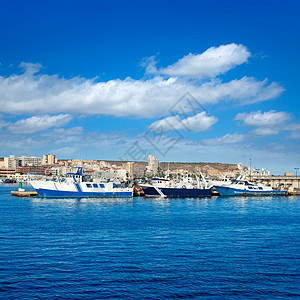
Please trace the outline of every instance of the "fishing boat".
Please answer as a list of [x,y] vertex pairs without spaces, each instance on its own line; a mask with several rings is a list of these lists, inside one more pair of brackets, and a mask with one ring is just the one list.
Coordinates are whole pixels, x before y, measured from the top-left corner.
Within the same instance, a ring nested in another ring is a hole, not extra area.
[[201,182],[197,176],[197,185],[193,184],[191,181],[182,179],[180,181],[176,182],[172,180],[163,178],[152,178],[149,184],[140,184],[140,185],[144,192],[146,197],[168,197],[172,198],[201,197],[211,197],[211,188],[208,188],[206,181]]
[[104,182],[100,180],[85,181],[84,177],[82,173],[82,168],[78,168],[75,173],[66,173],[66,180],[53,181],[31,180],[30,183],[37,193],[39,197],[58,197],[62,198],[71,197],[131,197],[133,196],[133,188],[126,187],[122,187],[113,182]]
[[219,192],[221,196],[247,195],[286,195],[288,191],[284,190],[274,190],[272,187],[266,186],[262,184],[257,184],[251,183],[245,180],[234,180],[229,183],[220,184],[218,185],[214,185],[215,189]]

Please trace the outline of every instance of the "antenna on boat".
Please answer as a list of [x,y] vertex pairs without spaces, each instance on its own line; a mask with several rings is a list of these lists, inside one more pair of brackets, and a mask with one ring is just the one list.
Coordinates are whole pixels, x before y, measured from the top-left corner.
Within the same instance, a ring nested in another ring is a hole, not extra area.
[[170,164],[168,161],[168,168],[166,173],[167,177],[165,178],[169,178],[170,174],[169,164]]
[[203,181],[205,185],[205,189],[209,188],[208,187],[207,181],[206,180],[200,169],[199,168],[199,172]]

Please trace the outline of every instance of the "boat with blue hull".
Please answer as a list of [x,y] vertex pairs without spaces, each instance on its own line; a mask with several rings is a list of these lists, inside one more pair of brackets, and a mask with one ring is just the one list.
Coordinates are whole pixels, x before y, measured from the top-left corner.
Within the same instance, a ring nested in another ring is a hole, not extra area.
[[219,192],[221,196],[227,196],[246,195],[244,196],[251,195],[259,195],[257,196],[264,195],[287,195],[287,191],[285,190],[275,190],[271,187],[260,184],[257,184],[251,183],[245,180],[234,180],[230,183],[228,183],[220,185],[214,185],[215,189]]
[[151,197],[167,197],[178,198],[205,197],[210,197],[211,195],[211,189],[200,189],[194,188],[196,189],[175,188],[160,188],[148,186],[143,186],[142,188],[146,196]]
[[144,192],[146,197],[159,197],[178,198],[211,197],[211,188],[203,187],[199,186],[199,182],[197,186],[196,186],[187,182],[182,181],[176,184],[170,183],[170,179],[158,178],[152,178],[150,184],[142,184],[140,185]]
[[36,180],[30,181],[30,183],[37,193],[39,197],[63,198],[70,197],[77,197],[81,198],[88,197],[133,197],[133,188],[125,187],[121,187],[113,182],[89,181],[83,181],[82,168],[78,168],[76,173],[66,173],[66,179],[62,181],[46,181]]

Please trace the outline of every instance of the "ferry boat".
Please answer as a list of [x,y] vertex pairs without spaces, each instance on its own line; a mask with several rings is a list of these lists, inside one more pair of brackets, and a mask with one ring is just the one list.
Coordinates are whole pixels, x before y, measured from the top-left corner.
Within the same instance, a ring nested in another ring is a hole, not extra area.
[[188,181],[181,180],[180,182],[172,182],[168,179],[162,178],[152,178],[150,184],[140,184],[140,185],[144,192],[146,197],[174,197],[178,198],[193,197],[211,197],[211,188],[207,188],[206,184],[205,182],[205,186],[201,186],[198,178],[197,186]]
[[219,192],[221,196],[247,195],[287,195],[287,190],[275,190],[271,187],[260,184],[257,184],[251,183],[245,180],[234,180],[229,183],[222,184],[218,185],[214,185],[215,189]]
[[83,181],[82,168],[78,168],[76,173],[66,173],[66,179],[62,181],[50,181],[34,180],[30,181],[30,183],[37,193],[39,197],[58,197],[62,198],[71,197],[81,197],[79,198],[88,197],[133,197],[133,188],[125,187],[121,187],[113,182],[91,181]]

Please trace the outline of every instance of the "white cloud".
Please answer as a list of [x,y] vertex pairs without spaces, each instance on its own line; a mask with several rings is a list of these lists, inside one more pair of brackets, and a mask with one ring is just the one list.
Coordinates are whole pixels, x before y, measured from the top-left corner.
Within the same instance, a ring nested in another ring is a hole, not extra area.
[[69,123],[72,118],[72,116],[65,114],[59,114],[61,115],[49,116],[50,115],[35,116],[25,119],[18,120],[15,124],[10,125],[8,128],[11,132],[18,134],[29,134],[47,129],[51,128],[52,127],[59,127]]
[[77,147],[60,147],[62,148],[53,149],[50,151],[48,152],[53,153],[55,153],[56,156],[61,158],[65,158],[70,157],[75,154],[78,149]]
[[146,80],[136,80],[129,78],[122,80],[118,79],[105,82],[97,82],[93,80],[81,78],[64,79],[54,75],[24,74],[18,75],[12,75],[6,78],[0,76],[0,105],[2,113],[17,114],[50,114],[65,113],[96,114],[119,116],[130,116],[148,118],[161,116],[169,109],[188,91],[203,105],[210,103],[217,103],[221,101],[239,101],[243,103],[249,103],[271,99],[281,94],[283,88],[275,82],[268,85],[266,81],[258,81],[253,78],[246,77],[225,83],[219,80],[214,80],[200,84],[196,82],[173,78],[166,79],[158,77]]
[[258,127],[269,127],[280,126],[285,122],[289,120],[290,120],[290,116],[288,113],[284,112],[277,112],[273,110],[266,112],[257,111],[249,113],[250,114],[244,113],[240,113],[236,116],[235,120],[241,120],[245,126]]
[[204,78],[208,77],[211,78],[224,73],[238,65],[247,62],[251,54],[245,46],[232,43],[227,45],[222,45],[218,47],[212,47],[201,54],[189,54],[180,59],[175,63],[165,68],[160,68],[158,71],[155,66],[157,62],[151,57],[144,63],[147,65],[146,72],[154,74],[162,74],[170,76],[182,76],[190,78]]
[[245,77],[227,82],[213,78],[217,75],[224,73],[235,66],[248,61],[250,53],[244,45],[229,44],[210,48],[202,54],[190,54],[184,57],[174,64],[162,69],[156,70],[154,57],[149,58],[142,63],[146,68],[146,72],[154,74],[153,78],[143,78],[137,81],[129,77],[123,80],[117,79],[104,82],[100,82],[95,79],[89,79],[77,77],[69,79],[62,78],[57,75],[38,74],[43,65],[23,62],[19,66],[25,70],[23,74],[17,75],[13,74],[7,77],[0,76],[0,102],[1,112],[12,114],[57,114],[61,113],[74,114],[98,114],[129,117],[130,116],[146,118],[160,117],[178,101],[187,91],[195,97],[202,105],[208,104],[215,104],[221,101],[238,101],[243,104],[253,103],[271,99],[280,95],[284,89],[276,82],[267,83],[267,79],[260,81],[251,77]]
[[245,137],[243,134],[237,133],[233,133],[235,134],[227,134],[221,137],[210,139],[205,139],[201,140],[206,144],[211,145],[216,145],[231,144],[239,143],[243,141],[244,141]]
[[285,130],[296,131],[296,130],[300,130],[300,123],[292,123],[288,124],[285,128]]
[[279,133],[279,130],[273,129],[274,128],[263,127],[259,127],[261,128],[257,128],[253,131],[256,135],[261,136],[266,136],[275,135]]
[[291,123],[286,126],[285,126],[284,130],[291,131],[290,135],[287,137],[295,140],[299,140],[300,138],[300,123]]
[[52,131],[55,133],[57,133],[61,135],[72,136],[77,135],[81,135],[83,131],[83,127],[79,126],[78,127],[74,127],[66,129],[64,128],[57,128]]
[[155,60],[155,56],[150,56],[152,57],[145,57],[140,64],[143,67],[145,67],[145,72],[149,74],[153,74],[158,72],[157,71],[156,67],[157,61]]
[[180,119],[179,115],[164,118],[153,123],[149,126],[149,129],[153,131],[157,130],[158,128],[163,131],[166,132],[174,130],[181,130],[197,132],[208,130],[211,126],[217,122],[217,118],[213,116],[207,116],[206,112],[202,112],[184,119]]
[[40,63],[29,63],[23,62],[18,66],[23,69],[26,74],[31,75],[39,72],[43,67]]

